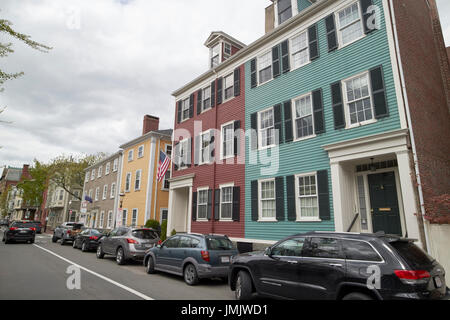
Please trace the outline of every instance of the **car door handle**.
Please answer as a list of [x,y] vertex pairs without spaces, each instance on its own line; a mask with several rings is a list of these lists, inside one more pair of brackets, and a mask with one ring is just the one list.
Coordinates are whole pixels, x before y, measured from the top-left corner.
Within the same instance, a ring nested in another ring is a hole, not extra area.
[[329,264],[330,266],[335,267],[339,267],[340,268],[344,266],[341,264]]

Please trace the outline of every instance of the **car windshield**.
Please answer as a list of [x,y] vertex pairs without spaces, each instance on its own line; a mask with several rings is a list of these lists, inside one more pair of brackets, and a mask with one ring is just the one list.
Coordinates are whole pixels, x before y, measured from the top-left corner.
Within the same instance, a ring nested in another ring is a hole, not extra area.
[[90,233],[93,235],[101,235],[105,233],[101,231],[103,230],[92,229]]
[[417,269],[429,267],[433,264],[434,259],[427,254],[423,251],[417,246],[413,243],[409,241],[396,241],[389,244],[394,247],[399,255],[413,268],[417,270]]
[[143,229],[139,230],[136,230],[132,231],[132,236],[133,236],[139,239],[148,239],[152,240],[157,238],[159,236],[154,231],[147,229]]
[[12,223],[11,227],[22,228],[29,228],[34,227],[31,224],[22,222],[16,222]]
[[215,237],[213,238],[208,238],[206,239],[208,247],[211,250],[229,250],[233,249],[233,245],[231,241],[227,238],[219,238]]

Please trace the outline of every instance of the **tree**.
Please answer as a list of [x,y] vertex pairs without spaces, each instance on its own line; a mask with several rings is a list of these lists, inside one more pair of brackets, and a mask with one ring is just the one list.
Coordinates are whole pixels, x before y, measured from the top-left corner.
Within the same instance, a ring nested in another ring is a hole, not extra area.
[[23,180],[16,186],[23,191],[22,199],[24,203],[30,206],[34,206],[38,207],[42,204],[43,200],[43,195],[46,190],[48,186],[49,166],[41,163],[37,160],[34,160],[34,166],[29,169],[29,172],[32,178]]
[[3,217],[7,216],[8,212],[8,204],[7,199],[8,201],[8,195],[11,189],[11,186],[10,186],[4,190],[2,194],[0,194],[0,216]]
[[104,153],[99,153],[95,155],[90,155],[78,158],[71,156],[62,155],[52,160],[49,165],[49,181],[61,188],[77,199],[82,200],[82,195],[78,195],[73,192],[75,187],[82,189],[85,181],[85,174],[84,170],[88,167],[96,163],[106,156]]

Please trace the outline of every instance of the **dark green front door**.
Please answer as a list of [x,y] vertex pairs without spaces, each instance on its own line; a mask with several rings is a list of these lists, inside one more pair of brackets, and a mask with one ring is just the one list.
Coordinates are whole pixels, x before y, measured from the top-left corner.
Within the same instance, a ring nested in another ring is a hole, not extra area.
[[387,173],[373,174],[368,176],[372,218],[373,232],[383,231],[387,234],[391,234],[402,235],[400,216],[395,178],[394,172],[385,172]]

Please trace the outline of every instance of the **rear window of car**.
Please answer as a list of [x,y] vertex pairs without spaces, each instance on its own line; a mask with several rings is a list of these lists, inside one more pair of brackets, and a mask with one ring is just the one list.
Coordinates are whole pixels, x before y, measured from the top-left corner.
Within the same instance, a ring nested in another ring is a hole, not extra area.
[[11,224],[11,227],[24,228],[28,228],[33,227],[30,224],[21,222],[15,222]]
[[212,238],[206,238],[207,245],[209,250],[229,250],[233,249],[233,245],[231,241],[227,238],[221,238],[216,237]]
[[427,267],[433,264],[434,259],[426,253],[413,243],[409,241],[395,241],[390,243],[391,246],[394,247],[397,252],[405,262],[409,264],[412,268],[416,269]]
[[147,239],[152,240],[157,238],[158,237],[157,233],[151,230],[135,230],[133,231],[132,232],[132,236],[133,236],[139,239]]
[[342,240],[342,244],[346,258],[346,259],[351,260],[366,261],[377,262],[381,262],[382,259],[377,252],[373,249],[371,245],[367,243],[362,241],[348,240]]

